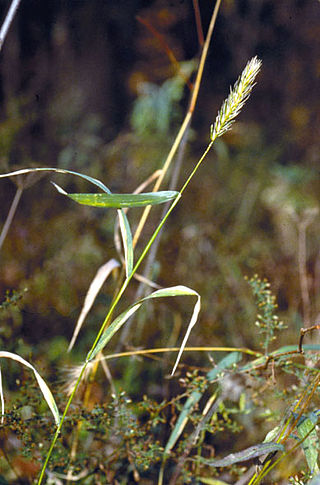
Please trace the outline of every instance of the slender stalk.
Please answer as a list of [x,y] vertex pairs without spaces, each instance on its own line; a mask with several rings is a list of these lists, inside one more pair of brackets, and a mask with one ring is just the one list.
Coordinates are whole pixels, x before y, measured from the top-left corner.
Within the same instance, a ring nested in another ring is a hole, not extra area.
[[38,480],[38,485],[42,483],[47,466],[51,456],[52,452],[60,433],[66,416],[75,394],[81,382],[83,374],[84,374],[86,367],[87,363],[85,363],[85,364],[82,368],[78,378],[75,386],[69,398],[59,424],[55,433],[49,449],[43,466]]
[[[74,396],[80,384],[83,375],[93,353],[110,319],[113,312],[134,275],[137,271],[159,233],[169,216],[180,200],[182,195],[213,145],[215,139],[230,129],[233,121],[250,95],[250,92],[254,84],[255,77],[259,71],[261,63],[257,58],[253,58],[247,65],[241,76],[224,104],[216,119],[216,123],[211,130],[211,140],[200,159],[197,163],[163,218],[149,240],[141,254],[131,273],[125,280],[111,305],[107,315],[101,327],[82,367],[78,378],[68,401],[62,417],[53,439],[39,478],[38,485],[42,483],[43,477],[53,449],[61,430],[65,418]],[[216,5],[220,4],[219,0]],[[191,117],[191,111],[189,113]]]
[[[162,172],[155,184],[153,190],[154,192],[158,191],[169,168],[184,135],[190,123],[196,103],[198,95],[203,74],[204,67],[217,16],[221,2],[221,0],[217,0],[215,6],[211,19],[202,52],[192,95],[188,111],[182,124],[162,169]],[[140,220],[133,239],[133,247],[135,247],[137,243],[150,212],[152,206],[147,206],[144,211]]]
[[0,237],[0,249],[1,249],[8,232],[12,222],[23,191],[23,187],[22,186],[18,186],[16,193],[13,200],[7,217],[4,225],[1,232]]
[[[159,353],[177,352],[181,349],[178,347],[167,347],[163,348],[143,349],[138,350],[122,352],[108,355],[101,358],[97,358],[98,361],[103,360],[109,360],[124,357],[128,357],[140,355],[147,355]],[[259,352],[254,351],[250,349],[245,348],[225,347],[185,347],[184,352],[233,352],[239,352],[257,357],[261,357],[264,355]]]
[[169,216],[176,206],[181,198],[182,194],[188,185],[211,148],[213,144],[213,141],[211,141],[204,153],[187,179],[178,195],[174,200],[172,204],[147,243],[131,273],[124,281],[110,308],[106,317],[87,356],[86,360],[82,368],[73,390],[69,398],[59,425],[57,428],[47,455],[38,481],[38,485],[42,483],[45,471],[53,450],[53,449],[61,431],[63,423],[76,392],[80,384],[87,365],[89,364],[90,358],[104,331],[117,305],[130,282],[136,272],[141,264],[153,243]]
[[2,25],[0,32],[0,51],[1,51],[4,41],[6,37],[11,24],[13,20],[20,3],[21,0],[13,0],[10,7],[5,19]]
[[[182,139],[191,119],[192,113],[189,111],[186,116],[169,153],[167,158],[161,171],[161,174],[157,180],[153,188],[153,192],[158,191],[169,168]],[[133,238],[133,247],[134,249],[140,237],[141,233],[149,215],[152,206],[147,206],[144,210]]]
[[[214,10],[212,16],[204,45],[198,1],[194,0],[194,6],[199,42],[202,47],[202,52],[197,72],[194,88],[191,94],[188,111],[165,162],[162,170],[160,170],[160,175],[152,191],[158,191],[161,184],[177,151],[178,153],[175,168],[173,172],[169,189],[175,191],[177,181],[182,163],[187,139],[187,135],[191,122],[198,95],[204,67],[207,56],[209,46],[211,39],[221,0],[217,2]],[[156,257],[157,251],[161,238],[160,234],[148,255],[143,274],[148,279],[150,270]],[[133,247],[135,247],[142,232],[143,228],[150,213],[151,206],[145,208],[133,238]],[[128,321],[126,325],[122,330],[118,346],[118,350],[126,342],[131,329],[132,321],[132,316]],[[145,285],[140,284],[135,295],[135,300],[139,299],[143,296]],[[167,203],[162,212],[162,218],[168,209]]]

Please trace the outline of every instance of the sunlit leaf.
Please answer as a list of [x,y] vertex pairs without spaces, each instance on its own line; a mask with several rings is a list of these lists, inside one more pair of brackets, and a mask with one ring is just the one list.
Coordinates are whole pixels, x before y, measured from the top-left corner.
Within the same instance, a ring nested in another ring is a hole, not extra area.
[[[60,422],[60,418],[58,409],[56,403],[52,394],[49,388],[43,379],[34,367],[28,362],[24,359],[18,355],[10,352],[4,351],[0,351],[0,358],[9,358],[18,362],[24,365],[29,368],[33,371],[41,391],[54,417],[57,427]],[[2,393],[2,386],[1,388],[1,395]]]

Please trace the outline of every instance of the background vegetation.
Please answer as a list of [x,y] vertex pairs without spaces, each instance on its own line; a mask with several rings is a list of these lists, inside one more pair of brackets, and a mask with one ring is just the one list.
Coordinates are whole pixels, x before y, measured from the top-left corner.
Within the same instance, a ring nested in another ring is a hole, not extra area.
[[[318,1],[223,0],[218,16],[177,184],[179,188],[209,142],[209,128],[229,90],[249,59],[256,55],[264,62],[253,95],[232,130],[217,142],[169,220],[149,276],[160,286],[188,285],[202,296],[201,316],[189,339],[189,346],[246,348],[267,353],[288,344],[298,345],[300,328],[320,323],[319,137],[320,9]],[[57,167],[81,172],[100,179],[114,192],[130,193],[161,167],[188,106],[190,82],[194,81],[202,40],[195,13],[200,13],[202,30],[206,33],[212,12],[212,2],[167,0],[105,2],[98,0],[41,2],[23,0],[0,55],[1,78],[0,173],[26,167]],[[282,358],[278,366],[228,374],[235,394],[231,400],[221,399],[209,423],[202,422],[203,410],[212,393],[227,395],[230,382],[207,376],[226,352],[185,352],[176,377],[168,378],[176,355],[169,353],[110,359],[108,380],[99,368],[86,398],[85,384],[75,400],[50,466],[63,477],[71,467],[81,483],[156,483],[164,449],[187,397],[198,389],[202,397],[166,465],[168,483],[212,483],[214,473],[225,483],[239,483],[252,464],[231,464],[226,471],[201,461],[188,461],[191,456],[219,457],[263,441],[268,431],[281,423],[281,416],[306,390],[317,364],[316,355],[296,359]],[[1,248],[0,291],[2,295],[0,337],[1,349],[16,353],[32,362],[46,379],[62,409],[71,372],[61,373],[64,367],[82,362],[107,312],[117,285],[117,272],[103,286],[71,353],[66,352],[87,291],[100,265],[118,256],[113,239],[114,215],[111,211],[79,206],[58,195],[47,177],[0,181],[0,218],[4,224],[18,187],[25,183],[15,217]],[[11,361],[2,363],[6,392],[7,425],[1,431],[0,475],[4,483],[32,483],[39,472],[39,460],[46,455],[53,424],[31,375]],[[193,303],[175,299],[147,305],[109,345],[107,354],[144,348],[179,346]],[[249,280],[256,274],[268,280],[279,305],[268,310],[287,326],[273,343],[268,316],[263,314],[257,327],[257,302],[264,294],[258,279]],[[278,467],[272,479],[280,483],[305,483],[313,472],[300,449],[294,460]],[[53,177],[70,192],[86,192],[91,190],[83,179]],[[153,210],[136,252],[140,252],[161,216],[161,207]],[[180,461],[189,445],[188,438],[201,422],[202,440]],[[138,282],[128,289],[123,309],[135,300]],[[130,211],[131,226],[135,229],[142,211]],[[314,393],[311,408],[316,412],[318,397]],[[1,1],[2,19],[9,5]],[[313,332],[312,344],[318,343],[318,334]]]

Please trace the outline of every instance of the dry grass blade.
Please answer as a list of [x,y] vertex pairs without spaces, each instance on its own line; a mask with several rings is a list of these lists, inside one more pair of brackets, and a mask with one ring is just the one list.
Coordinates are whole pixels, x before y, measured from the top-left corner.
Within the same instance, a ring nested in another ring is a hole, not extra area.
[[99,268],[94,278],[91,283],[88,291],[85,298],[84,304],[79,317],[71,340],[68,349],[69,353],[73,347],[84,321],[94,302],[97,295],[105,281],[113,270],[121,265],[114,259],[111,259],[106,263]]

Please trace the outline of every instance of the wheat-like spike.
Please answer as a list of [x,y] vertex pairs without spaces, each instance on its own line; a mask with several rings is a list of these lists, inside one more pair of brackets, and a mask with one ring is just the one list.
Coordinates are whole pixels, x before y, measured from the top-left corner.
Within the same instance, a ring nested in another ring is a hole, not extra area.
[[251,91],[255,84],[254,80],[260,69],[262,62],[255,55],[247,64],[241,75],[236,82],[232,90],[230,87],[230,93],[228,97],[224,102],[216,118],[214,125],[211,125],[211,130],[210,137],[212,142],[217,138],[221,136],[230,129],[233,123],[250,95]]

